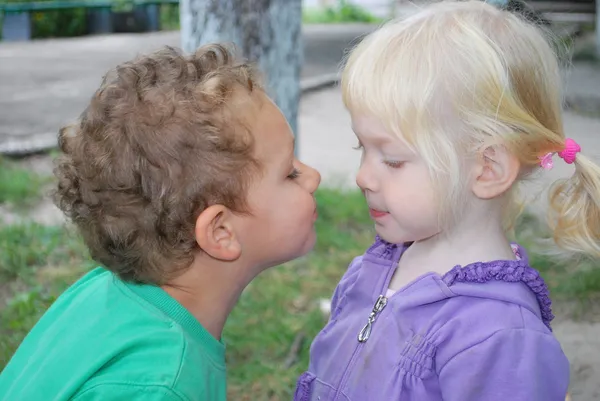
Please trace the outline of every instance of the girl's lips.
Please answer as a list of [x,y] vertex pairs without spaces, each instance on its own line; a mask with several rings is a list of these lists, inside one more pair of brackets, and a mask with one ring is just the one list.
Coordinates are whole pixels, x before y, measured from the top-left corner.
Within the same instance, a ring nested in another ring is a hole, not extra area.
[[389,213],[370,208],[369,211],[371,218],[376,219],[381,218],[388,215]]

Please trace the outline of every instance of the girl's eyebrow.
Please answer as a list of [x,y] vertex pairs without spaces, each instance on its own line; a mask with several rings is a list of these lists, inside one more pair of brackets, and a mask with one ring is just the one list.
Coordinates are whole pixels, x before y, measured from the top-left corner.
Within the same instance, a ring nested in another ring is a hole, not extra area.
[[379,135],[375,134],[367,139],[356,134],[357,137],[363,146],[367,143],[368,144],[376,147],[384,151],[389,151],[393,153],[399,157],[409,157],[414,155],[414,151],[410,150],[404,142],[398,138],[392,136],[387,134]]
[[385,135],[387,136],[377,136],[371,140],[376,145],[380,147],[384,147],[384,146],[389,144],[393,142],[393,138],[389,136]]
[[371,134],[368,139],[364,138],[364,136],[359,134],[355,130],[355,134],[361,141],[362,142],[368,142],[376,146],[381,147],[391,144],[394,140],[395,138],[389,135],[385,134],[382,135],[378,134]]

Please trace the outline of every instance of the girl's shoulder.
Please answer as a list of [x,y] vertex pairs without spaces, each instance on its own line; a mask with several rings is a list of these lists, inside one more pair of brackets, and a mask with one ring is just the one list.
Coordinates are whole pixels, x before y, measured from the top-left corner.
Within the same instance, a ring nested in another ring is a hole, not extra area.
[[376,236],[373,242],[362,255],[356,256],[351,262],[346,272],[339,283],[347,285],[355,282],[364,263],[391,264],[391,262],[397,262],[402,252],[406,247],[403,245],[389,243],[378,236]]

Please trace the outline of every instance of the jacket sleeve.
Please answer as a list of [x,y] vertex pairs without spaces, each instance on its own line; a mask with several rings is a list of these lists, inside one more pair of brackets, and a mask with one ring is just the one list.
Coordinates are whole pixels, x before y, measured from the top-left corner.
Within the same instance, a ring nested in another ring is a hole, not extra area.
[[565,401],[569,380],[569,363],[558,342],[551,334],[525,329],[512,329],[499,331],[482,341],[456,354],[448,360],[438,373],[443,401],[561,401]]

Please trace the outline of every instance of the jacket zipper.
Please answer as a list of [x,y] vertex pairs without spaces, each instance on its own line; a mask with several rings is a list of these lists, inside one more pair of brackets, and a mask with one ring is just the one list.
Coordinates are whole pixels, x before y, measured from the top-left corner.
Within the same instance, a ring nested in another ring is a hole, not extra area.
[[340,394],[349,374],[352,370],[358,354],[370,336],[373,324],[377,317],[385,307],[387,304],[387,298],[380,294],[369,316],[367,323],[360,332],[357,339],[358,340],[358,344],[354,351],[346,369],[340,381],[339,386],[333,398],[333,401],[339,400],[339,394]]
[[[373,324],[377,317],[383,310],[387,304],[387,298],[380,294],[374,305],[373,309],[368,318],[367,324],[363,328],[359,334],[358,340],[358,344],[353,353],[347,367],[342,376],[337,391],[336,391],[332,401],[337,401],[348,376],[352,370],[354,364],[356,360],[357,356],[372,332]],[[390,269],[383,284],[382,291],[388,286],[392,275],[395,269]],[[362,331],[365,331],[366,338],[362,341],[360,340]]]
[[377,300],[368,318],[367,324],[365,325],[359,333],[357,338],[360,343],[365,343],[369,338],[372,331],[373,324],[377,317],[383,310],[387,304],[387,299],[384,295],[380,295]]

